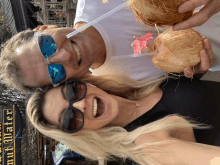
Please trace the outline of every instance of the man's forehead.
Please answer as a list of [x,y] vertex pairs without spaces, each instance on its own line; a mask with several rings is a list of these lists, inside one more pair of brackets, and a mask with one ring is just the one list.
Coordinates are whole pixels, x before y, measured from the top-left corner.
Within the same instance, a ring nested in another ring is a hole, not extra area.
[[18,66],[21,62],[21,64],[26,66],[27,67],[31,65],[31,66],[36,65],[40,65],[38,64],[42,65],[42,61],[45,65],[44,59],[43,61],[43,56],[42,56],[36,41],[33,40],[28,43],[24,44],[16,49],[17,59]]
[[[35,49],[31,49],[28,45],[27,47],[21,47],[16,50],[17,52],[17,57],[16,61],[20,71],[22,73],[25,75],[29,75],[28,77],[33,74],[37,74],[37,72],[40,68],[45,67],[46,67],[46,64],[43,58]],[[28,74],[29,73],[31,74]]]
[[37,44],[36,40],[33,36],[31,39],[27,41],[23,41],[23,43],[17,48],[15,49],[17,50],[15,50],[18,56],[20,56],[23,52],[27,50],[31,50],[34,45]]
[[41,85],[46,85],[50,84],[50,80],[48,76],[46,65],[44,62],[38,62],[34,63],[34,62],[27,59],[24,60],[20,59],[22,60],[18,61],[19,72],[23,83],[24,84],[27,86],[34,87],[43,86]]
[[42,54],[36,42],[35,40],[35,42],[31,42],[24,46],[24,45],[20,47],[17,51],[17,55],[16,62],[18,66],[20,74],[22,78],[22,82],[27,86],[32,86],[30,87],[39,86],[50,84],[50,80],[48,76],[47,68],[46,63]]

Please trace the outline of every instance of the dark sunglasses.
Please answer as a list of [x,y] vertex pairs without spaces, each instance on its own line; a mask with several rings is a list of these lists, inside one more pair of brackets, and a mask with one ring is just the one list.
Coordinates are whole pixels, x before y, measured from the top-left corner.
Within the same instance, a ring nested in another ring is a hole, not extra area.
[[39,34],[41,33],[35,32],[34,36],[37,40],[38,45],[43,56],[46,62],[47,67],[49,76],[51,80],[52,85],[55,87],[57,86],[66,80],[66,73],[64,68],[62,64],[50,64],[48,58],[49,58],[56,54],[57,50],[57,46],[53,37],[49,35]]
[[[65,132],[69,133],[73,133],[76,132],[82,128],[84,124],[84,114],[78,109],[72,106],[72,104],[85,98],[86,92],[87,92],[87,88],[86,84],[81,81],[77,79],[72,79],[68,81],[66,81],[65,85],[61,90],[64,97],[69,101],[69,105],[67,109],[62,113],[59,120],[60,120],[60,129]],[[66,91],[64,91],[64,87],[66,87]]]

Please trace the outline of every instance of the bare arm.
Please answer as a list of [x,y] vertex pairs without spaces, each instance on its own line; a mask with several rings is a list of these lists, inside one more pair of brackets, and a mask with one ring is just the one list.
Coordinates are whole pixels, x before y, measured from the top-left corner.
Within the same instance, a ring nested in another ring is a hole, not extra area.
[[74,29],[78,29],[83,26],[87,24],[86,22],[77,22],[74,27]]
[[220,147],[213,146],[199,143],[184,141],[178,139],[174,139],[175,143],[172,145],[166,148],[168,152],[169,151],[174,153],[177,164],[182,165],[209,165],[211,160],[217,157],[220,157]]
[[[146,158],[149,158],[154,160],[155,161],[164,165],[216,165],[214,164],[210,164],[211,160],[220,157],[220,147],[213,146],[199,143],[193,142],[194,140],[192,136],[187,136],[184,134],[191,131],[185,129],[186,133],[177,131],[176,130],[174,134],[167,131],[158,131],[154,133],[149,134],[145,134],[137,138],[135,142],[135,145],[140,145],[144,143],[151,143],[164,141],[168,140],[172,140],[172,142],[163,144],[155,145],[162,151],[159,151],[159,152],[155,150],[149,154],[151,147],[146,147],[146,148],[143,152],[146,156]],[[182,139],[177,139],[180,138]],[[163,151],[165,152],[160,152]]]
[[[149,158],[154,160],[164,165],[210,165],[210,161],[216,158],[220,157],[220,147],[213,146],[194,142],[190,142],[181,140],[174,138],[169,137],[165,140],[172,140],[173,142],[165,144],[162,144],[158,146],[160,150],[166,151],[162,153],[156,151],[154,152],[149,155],[148,150],[150,149],[149,147],[144,150],[143,151],[146,156],[146,158]],[[148,135],[146,137],[142,136],[142,139],[140,139],[134,144],[139,145],[145,143],[149,143],[158,142],[160,141],[156,141],[155,137],[151,137],[150,139]]]
[[198,64],[194,67],[189,67],[184,69],[184,75],[189,78],[193,77],[193,75],[199,78],[199,79],[206,73],[213,63],[214,61],[214,55],[211,44],[209,39],[208,38],[207,40],[205,36],[203,36],[204,41],[205,49],[204,49],[200,51],[200,58],[201,60],[199,64]]

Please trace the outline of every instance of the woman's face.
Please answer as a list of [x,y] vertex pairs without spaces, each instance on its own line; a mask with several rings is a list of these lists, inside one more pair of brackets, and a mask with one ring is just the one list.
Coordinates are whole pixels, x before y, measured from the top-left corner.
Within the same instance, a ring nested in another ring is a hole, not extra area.
[[[93,130],[101,128],[111,123],[111,122],[117,115],[119,110],[117,101],[109,94],[98,88],[94,86],[90,85],[87,84],[87,92],[85,97],[83,100],[76,102],[72,104],[75,108],[79,109],[84,115],[84,125],[82,129],[89,129]],[[46,120],[52,124],[61,126],[60,125],[60,123],[59,119],[63,111],[64,111],[68,108],[69,104],[68,100],[63,96],[62,91],[65,93],[67,89],[62,87],[64,86],[59,86],[48,91],[45,96],[45,103],[43,109],[43,114]],[[94,105],[97,100],[97,114]]]

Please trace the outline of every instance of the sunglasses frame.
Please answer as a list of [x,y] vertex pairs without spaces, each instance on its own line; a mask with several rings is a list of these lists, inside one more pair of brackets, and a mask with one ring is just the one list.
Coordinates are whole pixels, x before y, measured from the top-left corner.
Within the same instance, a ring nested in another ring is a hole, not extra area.
[[[45,58],[47,57],[44,57],[44,55],[43,55],[39,44],[38,39],[40,36],[51,36],[49,37],[53,38],[53,39],[55,43],[55,40],[53,36],[39,33],[40,32],[35,32],[34,34],[34,38],[36,38],[38,47],[43,57],[46,64],[47,68],[47,72],[49,76],[51,83],[53,86],[53,87],[57,87],[58,86],[64,82],[66,81],[66,77],[65,80],[61,81],[60,83],[54,84],[54,83],[51,77],[49,72],[48,67],[48,66],[52,65],[49,63],[49,58],[53,57],[57,52],[59,50],[57,49],[55,53],[49,57]],[[61,65],[63,66],[62,63]],[[66,74],[66,71],[65,72]]]
[[60,130],[64,131],[63,128],[63,126],[62,117],[66,115],[65,114],[69,111],[74,111],[72,110],[76,111],[80,112],[80,113],[82,116],[82,126],[79,128],[75,130],[71,131],[70,131],[66,129],[65,132],[70,133],[74,133],[80,130],[84,125],[84,114],[78,109],[72,106],[73,103],[80,101],[85,98],[87,91],[87,85],[83,82],[78,79],[70,79],[70,80],[65,82],[65,86],[63,86],[61,90],[63,91],[63,88],[66,87],[67,87],[67,91],[68,89],[68,85],[71,85],[71,83],[76,82],[78,82],[82,84],[82,86],[83,84],[85,88],[85,92],[82,98],[73,101],[66,97],[66,95],[64,95],[67,100],[69,101],[69,105],[67,109],[63,112],[65,113],[62,113],[61,117]]

